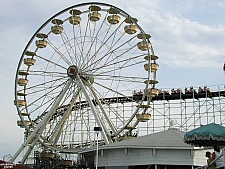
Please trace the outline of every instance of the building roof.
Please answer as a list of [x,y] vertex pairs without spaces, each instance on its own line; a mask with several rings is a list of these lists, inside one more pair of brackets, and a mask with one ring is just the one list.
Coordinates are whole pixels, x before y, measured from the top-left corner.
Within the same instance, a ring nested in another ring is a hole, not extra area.
[[[184,143],[183,139],[185,134],[186,133],[173,128],[165,131],[155,133],[143,136],[141,136],[134,138],[121,141],[112,143],[112,144],[100,146],[99,149],[109,149],[128,148],[146,148],[165,149],[194,149],[195,147],[191,145]],[[96,151],[96,147],[95,147],[84,150],[82,150],[81,153],[87,152]]]
[[183,137],[184,139],[185,132],[177,130],[178,129],[171,129],[164,131],[139,137],[122,141],[113,143],[111,144],[102,146],[102,149],[109,149],[117,147],[118,148],[124,147],[141,148],[141,147],[146,148],[160,148],[167,149],[171,148],[176,149],[193,149],[194,147],[187,144],[183,142]]
[[[177,130],[178,129],[168,129],[168,130],[147,135],[134,138],[121,141],[112,143],[112,144],[100,146],[99,149],[109,149],[128,148],[147,148],[166,149],[194,149],[194,146],[184,143],[183,139],[185,134],[185,132]],[[84,152],[88,152],[95,151],[96,149],[96,147],[88,149],[81,151]]]

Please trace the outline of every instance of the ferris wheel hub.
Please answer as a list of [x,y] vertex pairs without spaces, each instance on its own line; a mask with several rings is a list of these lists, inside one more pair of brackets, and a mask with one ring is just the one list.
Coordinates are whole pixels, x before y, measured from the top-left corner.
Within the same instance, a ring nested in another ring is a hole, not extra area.
[[69,77],[73,78],[76,77],[77,73],[78,75],[78,70],[77,66],[73,65],[71,66],[67,69],[67,73]]

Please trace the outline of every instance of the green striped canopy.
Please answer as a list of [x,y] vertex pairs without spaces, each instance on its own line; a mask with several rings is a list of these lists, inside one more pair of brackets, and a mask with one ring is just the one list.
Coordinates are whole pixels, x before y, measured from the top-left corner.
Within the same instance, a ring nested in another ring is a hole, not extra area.
[[209,123],[211,124],[204,125],[188,132],[184,135],[184,141],[185,143],[201,147],[202,146],[206,146],[221,145],[225,146],[225,127],[215,123]]

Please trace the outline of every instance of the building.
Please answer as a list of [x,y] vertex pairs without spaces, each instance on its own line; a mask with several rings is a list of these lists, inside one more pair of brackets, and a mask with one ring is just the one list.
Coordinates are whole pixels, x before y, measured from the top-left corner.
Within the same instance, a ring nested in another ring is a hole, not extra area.
[[[165,131],[138,137],[118,142],[113,143],[109,145],[104,145],[99,147],[98,164],[98,168],[112,169],[116,168],[125,169],[132,169],[130,168],[139,169],[145,168],[154,169],[191,169],[198,166],[202,166],[206,165],[205,151],[213,151],[211,150],[207,150],[203,148],[195,147],[187,144],[183,142],[183,139],[185,132],[172,128]],[[80,156],[84,157],[87,162],[96,161],[96,148],[90,148],[92,149],[87,149],[80,152]]]

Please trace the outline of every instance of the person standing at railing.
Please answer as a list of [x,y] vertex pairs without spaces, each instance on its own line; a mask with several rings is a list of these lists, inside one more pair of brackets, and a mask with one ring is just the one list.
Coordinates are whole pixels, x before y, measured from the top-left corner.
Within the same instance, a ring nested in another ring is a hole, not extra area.
[[212,154],[212,160],[217,159],[216,162],[215,160],[216,166],[216,168],[219,169],[224,169],[224,162],[223,157],[220,157],[218,160],[217,158],[221,155],[220,153],[220,149],[218,145],[215,145],[214,148],[214,152]]
[[212,161],[212,156],[211,152],[207,151],[205,155],[208,159],[207,158],[207,163],[208,167],[206,168],[211,169],[216,169],[216,167],[215,163],[214,163],[210,165],[209,165]]

